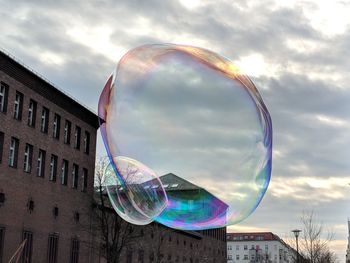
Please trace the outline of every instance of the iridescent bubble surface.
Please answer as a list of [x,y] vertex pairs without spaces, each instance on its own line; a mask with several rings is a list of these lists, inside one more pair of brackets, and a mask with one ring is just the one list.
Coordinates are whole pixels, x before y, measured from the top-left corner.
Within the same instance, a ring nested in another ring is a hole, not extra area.
[[[121,59],[115,71],[108,80],[100,97],[99,114],[101,121],[101,130],[107,151],[111,161],[109,172],[116,190],[110,197],[116,211],[126,220],[135,224],[145,224],[154,220],[173,228],[192,230],[215,228],[235,224],[243,220],[254,211],[264,196],[270,180],[272,147],[272,127],[270,115],[258,91],[252,81],[235,67],[230,60],[210,51],[198,47],[167,44],[141,46],[130,51]],[[133,174],[132,183],[128,178],[128,165],[139,171]]]
[[151,223],[163,210],[167,204],[167,198],[161,183],[153,171],[139,162],[122,156],[113,158],[113,162],[108,165],[104,173],[104,178],[102,179],[102,183],[106,190],[113,207],[122,218],[127,221],[134,224],[143,225]]

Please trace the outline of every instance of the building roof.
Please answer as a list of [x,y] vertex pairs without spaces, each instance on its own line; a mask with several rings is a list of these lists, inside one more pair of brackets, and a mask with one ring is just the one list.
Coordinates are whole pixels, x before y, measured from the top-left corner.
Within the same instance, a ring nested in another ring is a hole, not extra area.
[[227,241],[271,241],[275,240],[277,241],[281,241],[281,239],[276,235],[271,232],[254,232],[248,233],[250,232],[246,232],[244,233],[227,233]]
[[71,97],[60,90],[47,80],[43,77],[26,66],[21,63],[16,59],[12,56],[6,53],[0,49],[0,70],[20,82],[27,87],[31,89],[53,103],[97,129],[99,128],[98,116],[86,107]]
[[169,173],[159,177],[162,183],[164,188],[168,191],[174,190],[206,190],[172,173]]

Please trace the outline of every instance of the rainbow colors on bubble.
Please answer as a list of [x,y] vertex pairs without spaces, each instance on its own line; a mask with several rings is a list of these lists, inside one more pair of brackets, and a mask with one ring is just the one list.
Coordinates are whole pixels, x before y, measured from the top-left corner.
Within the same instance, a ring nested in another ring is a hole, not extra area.
[[101,122],[101,131],[107,153],[110,158],[110,163],[105,172],[103,181],[112,205],[117,213],[125,220],[133,224],[142,225],[155,221],[173,228],[187,230],[198,230],[222,227],[235,224],[247,218],[258,206],[266,191],[270,180],[272,163],[272,122],[268,111],[254,83],[245,75],[228,59],[206,49],[190,46],[167,44],[154,44],[141,46],[131,50],[124,55],[107,81],[100,97],[98,112]]

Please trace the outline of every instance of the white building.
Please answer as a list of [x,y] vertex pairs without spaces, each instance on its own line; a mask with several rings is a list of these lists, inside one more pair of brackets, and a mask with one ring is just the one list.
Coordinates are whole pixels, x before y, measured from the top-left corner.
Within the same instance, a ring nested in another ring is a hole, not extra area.
[[289,246],[281,239],[276,235],[270,232],[260,232],[256,233],[227,233],[227,255],[228,263],[251,263],[255,262],[270,263],[290,263],[294,262],[292,259],[296,257],[296,251]]
[[348,244],[346,256],[346,263],[350,263],[350,222],[348,219]]

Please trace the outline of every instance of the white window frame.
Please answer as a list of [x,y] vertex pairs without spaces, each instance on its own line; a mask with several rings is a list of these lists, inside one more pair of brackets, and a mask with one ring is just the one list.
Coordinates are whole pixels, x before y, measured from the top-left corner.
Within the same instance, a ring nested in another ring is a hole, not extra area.
[[57,114],[54,115],[53,130],[53,137],[57,139],[59,139],[60,122],[60,116]]
[[[73,164],[72,173],[72,187],[73,189],[77,189],[78,187],[78,179],[79,173],[78,175],[79,169],[79,168],[77,164]],[[77,179],[77,183],[76,181]]]
[[41,132],[47,132],[47,120],[46,122],[48,115],[47,117],[48,112],[49,111],[45,108],[42,109],[41,120]]
[[77,126],[75,127],[74,138],[74,148],[76,149],[80,149],[80,145],[81,133],[81,128]]
[[4,112],[5,102],[6,91],[6,87],[2,84],[1,83],[0,90],[0,112]]
[[15,95],[14,108],[14,118],[18,120],[19,118],[20,105],[21,101],[21,97],[19,93],[17,91]]
[[68,171],[67,172],[68,168],[68,162],[65,160],[62,161],[61,174],[61,184],[63,185],[67,185],[67,181],[65,181],[66,178],[65,177]]
[[29,103],[28,114],[28,125],[33,126],[33,122],[34,118],[33,119],[34,107],[34,103],[31,99]]
[[32,153],[32,147],[28,144],[27,143],[25,147],[24,160],[24,164],[23,169],[24,167],[24,172],[30,173],[31,172],[31,168],[30,161]]
[[[50,170],[49,179],[50,181],[54,181],[54,176],[55,174],[54,175],[55,170],[57,175],[57,158],[58,160],[57,156],[51,155],[50,166]],[[56,181],[56,178],[55,179]]]
[[43,177],[43,160],[44,154],[43,150],[39,150],[39,152],[37,162],[37,176],[39,177]]
[[15,163],[15,154],[17,149],[16,148],[16,140],[13,138],[11,138],[10,148],[9,153],[9,166],[14,167]]
[[[82,192],[86,192],[87,190],[87,186],[88,174],[88,170],[85,168],[83,168],[82,173],[82,186],[81,190]],[[86,183],[86,187],[85,185]]]
[[71,129],[68,128],[71,127],[71,123],[70,122],[66,120],[65,124],[64,133],[64,143],[66,144],[70,143],[70,139],[68,142],[68,139],[70,136]]

